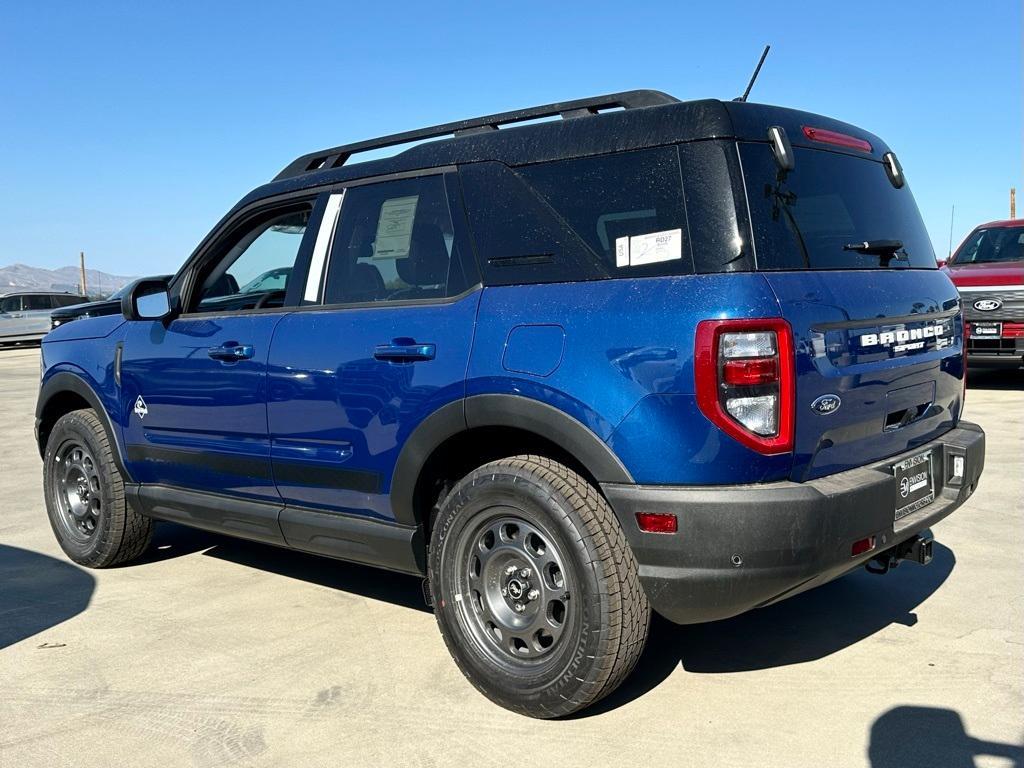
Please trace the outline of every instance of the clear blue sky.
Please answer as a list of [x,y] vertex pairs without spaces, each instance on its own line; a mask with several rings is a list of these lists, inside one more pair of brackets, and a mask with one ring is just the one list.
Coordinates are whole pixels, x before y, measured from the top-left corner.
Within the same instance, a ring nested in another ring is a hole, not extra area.
[[442,2],[253,2],[8,3],[0,23],[0,197],[4,214],[0,237],[0,265],[16,262],[53,267],[74,263],[83,248],[91,266],[124,275],[174,271],[231,204],[301,153],[352,140],[515,107],[640,87],[660,88],[682,98],[733,97],[742,90],[764,43],[774,46],[751,99],[816,111],[857,124],[882,136],[899,154],[939,254],[947,251],[951,204],[956,203],[955,243],[977,222],[1008,216],[1008,188],[1017,185],[1023,212],[1021,12],[1018,0],[979,2],[826,1],[817,3],[557,2],[446,3]]

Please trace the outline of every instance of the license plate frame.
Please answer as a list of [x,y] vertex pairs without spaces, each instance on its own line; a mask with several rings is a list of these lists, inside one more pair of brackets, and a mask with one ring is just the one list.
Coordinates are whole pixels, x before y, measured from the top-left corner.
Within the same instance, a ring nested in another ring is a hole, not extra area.
[[932,451],[927,451],[895,463],[891,467],[895,481],[894,521],[897,522],[935,501],[935,470]]
[[987,321],[985,322],[971,322],[971,336],[988,339],[999,339],[1002,335],[1002,322]]

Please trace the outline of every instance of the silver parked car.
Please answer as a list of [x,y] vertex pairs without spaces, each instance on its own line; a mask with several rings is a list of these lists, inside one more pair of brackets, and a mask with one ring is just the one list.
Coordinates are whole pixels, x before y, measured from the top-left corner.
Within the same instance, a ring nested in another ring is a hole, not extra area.
[[81,304],[89,299],[74,294],[55,292],[26,291],[0,295],[0,345],[4,344],[39,340],[51,329],[50,314],[53,309]]

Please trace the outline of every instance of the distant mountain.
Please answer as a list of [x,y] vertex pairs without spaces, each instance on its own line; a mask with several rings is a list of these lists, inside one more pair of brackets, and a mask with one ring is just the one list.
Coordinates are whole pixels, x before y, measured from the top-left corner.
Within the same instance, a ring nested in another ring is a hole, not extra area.
[[[79,292],[80,270],[75,266],[68,266],[52,270],[20,264],[14,264],[6,267],[0,267],[0,295],[16,291],[31,290]],[[119,276],[88,268],[86,272],[88,294],[93,297],[106,296],[122,287],[126,283],[137,278],[130,276]]]

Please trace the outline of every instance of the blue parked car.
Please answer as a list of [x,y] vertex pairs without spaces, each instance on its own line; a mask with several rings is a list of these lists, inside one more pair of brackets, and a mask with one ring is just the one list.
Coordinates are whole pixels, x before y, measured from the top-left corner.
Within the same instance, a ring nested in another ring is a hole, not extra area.
[[[645,645],[652,610],[677,623],[711,622],[781,600],[865,565],[882,572],[905,560],[930,561],[930,529],[974,492],[984,465],[984,434],[964,420],[964,325],[957,290],[937,267],[931,244],[896,155],[877,136],[827,117],[764,105],[710,100],[682,102],[658,91],[633,91],[452,123],[305,155],[237,203],[171,280],[142,280],[123,298],[122,315],[83,319],[47,335],[36,421],[48,516],[60,544],[75,562],[96,568],[127,562],[144,552],[159,519],[425,577],[440,630],[456,663],[477,688],[504,707],[535,717],[565,716],[604,697],[628,676]],[[390,159],[350,163],[359,152],[418,141]],[[269,273],[282,278],[266,290],[242,290]]]

